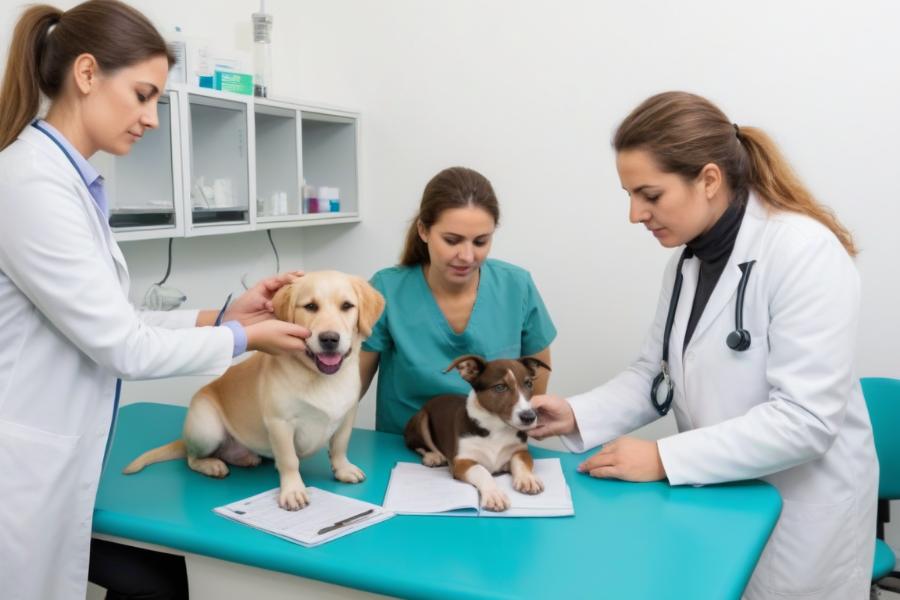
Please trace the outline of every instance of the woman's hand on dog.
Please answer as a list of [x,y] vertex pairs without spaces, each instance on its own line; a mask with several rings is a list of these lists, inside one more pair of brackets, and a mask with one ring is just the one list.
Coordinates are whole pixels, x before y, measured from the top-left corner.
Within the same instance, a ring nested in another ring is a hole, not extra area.
[[581,463],[578,467],[578,472],[589,473],[592,477],[603,478],[614,478],[626,481],[639,482],[657,481],[666,478],[666,473],[659,452],[657,443],[653,441],[648,441],[625,436],[612,441],[604,445],[600,451]]
[[547,437],[559,435],[567,435],[577,431],[577,425],[571,405],[562,397],[551,395],[536,395],[531,400],[531,405],[537,414],[537,427],[527,431],[528,435],[536,439],[541,440]]
[[312,335],[310,331],[302,326],[274,319],[267,319],[245,327],[247,338],[247,350],[254,350],[273,355],[293,354],[307,350],[305,340]]
[[267,320],[273,319],[274,307],[272,301],[278,290],[285,285],[289,284],[297,278],[305,275],[301,270],[282,274],[261,280],[240,296],[229,306],[223,317],[223,321],[238,321],[245,327]]

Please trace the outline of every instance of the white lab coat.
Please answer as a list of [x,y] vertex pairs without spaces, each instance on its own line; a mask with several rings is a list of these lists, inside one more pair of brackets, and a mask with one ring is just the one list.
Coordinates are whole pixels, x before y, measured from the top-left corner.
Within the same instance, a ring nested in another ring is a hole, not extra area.
[[191,374],[220,375],[231,363],[234,336],[227,328],[193,327],[198,312],[154,313],[140,319],[128,301],[129,278],[124,259],[106,222],[75,168],[49,137],[30,126],[0,156],[0,426],[0,595],[5,600],[81,600],[85,598],[93,508],[113,412],[116,379],[147,379]]
[[[675,393],[672,408],[680,433],[657,442],[670,484],[706,484],[758,478],[775,485],[784,500],[781,516],[746,590],[747,599],[868,600],[874,554],[878,469],[871,425],[854,365],[859,305],[859,278],[852,261],[834,235],[818,222],[798,214],[770,213],[751,195],[732,254],[684,352],[682,346],[700,271],[698,258],[684,261],[684,280],[672,331],[669,354]],[[601,387],[570,399],[581,433],[562,439],[571,450],[578,452],[602,444],[660,418],[649,397],[652,379],[660,372],[663,332],[681,250],[668,263],[653,325],[631,367]],[[736,290],[741,274],[738,264],[757,259],[748,281],[742,322],[753,338],[749,349],[739,353],[726,347],[726,336],[735,329]]]

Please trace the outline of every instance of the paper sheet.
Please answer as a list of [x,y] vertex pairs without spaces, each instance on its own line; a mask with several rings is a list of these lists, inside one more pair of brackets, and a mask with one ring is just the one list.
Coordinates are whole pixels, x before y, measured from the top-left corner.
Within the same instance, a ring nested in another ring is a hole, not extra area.
[[517,517],[524,516],[563,516],[574,515],[574,509],[559,459],[535,459],[534,472],[544,482],[544,492],[534,495],[514,491],[511,474],[502,474],[493,478],[510,499],[511,506],[507,511],[495,512],[480,509],[479,493],[473,485],[452,478],[449,467],[430,468],[418,463],[397,463],[393,470],[383,504],[384,508],[398,514]]
[[[311,503],[306,507],[297,511],[288,511],[281,508],[277,501],[279,492],[278,488],[220,507],[213,509],[215,513],[238,522],[308,547],[313,547],[393,517],[395,514],[377,505],[329,492],[309,486],[306,490]],[[373,508],[373,513],[341,528],[319,535],[317,531],[334,523]]]

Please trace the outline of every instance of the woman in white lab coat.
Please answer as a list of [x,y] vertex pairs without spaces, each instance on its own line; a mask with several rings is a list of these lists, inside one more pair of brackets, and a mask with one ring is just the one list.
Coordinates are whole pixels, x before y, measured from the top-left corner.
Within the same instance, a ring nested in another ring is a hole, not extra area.
[[[628,369],[600,387],[575,397],[539,396],[532,400],[540,415],[535,437],[559,435],[570,449],[579,453],[603,443],[603,448],[580,465],[579,470],[596,477],[641,481],[668,480],[671,485],[704,484],[759,478],[775,485],[784,500],[781,516],[744,593],[747,599],[862,600],[869,597],[874,548],[878,471],[871,426],[855,368],[859,291],[852,238],[829,210],[818,204],[795,176],[769,137],[757,128],[734,126],[718,108],[698,96],[678,92],[655,95],[636,108],[618,128],[613,141],[620,180],[630,199],[630,221],[644,225],[665,248],[678,248],[666,268],[655,318],[637,359]],[[679,433],[654,443],[622,436],[658,418],[668,410],[668,390]],[[683,275],[679,294],[675,290],[679,269]],[[667,362],[668,377],[661,373],[661,359]],[[736,311],[736,301],[743,295],[742,311]]]
[[[219,311],[184,311],[137,315],[128,300],[129,278],[125,262],[108,225],[102,181],[86,162],[98,150],[124,155],[146,130],[158,126],[156,105],[173,58],[163,39],[142,14],[115,0],[91,0],[66,12],[44,5],[27,8],[15,27],[0,97],[0,371],[0,595],[6,600],[83,600],[86,592],[93,504],[115,416],[117,379],[146,379],[195,374],[218,375],[228,367],[234,354],[247,348],[277,353],[301,351],[308,330],[270,318],[272,296],[291,276],[272,278],[256,285],[224,313],[225,326],[211,328]],[[52,102],[45,119],[36,121],[42,92]]]

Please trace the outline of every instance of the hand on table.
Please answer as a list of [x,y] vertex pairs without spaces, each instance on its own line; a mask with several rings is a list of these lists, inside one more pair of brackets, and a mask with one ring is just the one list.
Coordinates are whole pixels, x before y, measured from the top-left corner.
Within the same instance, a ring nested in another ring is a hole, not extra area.
[[657,443],[625,436],[614,440],[604,445],[601,450],[580,464],[577,471],[588,473],[593,477],[602,478],[614,478],[626,481],[639,482],[657,481],[666,478],[666,473],[658,449]]

